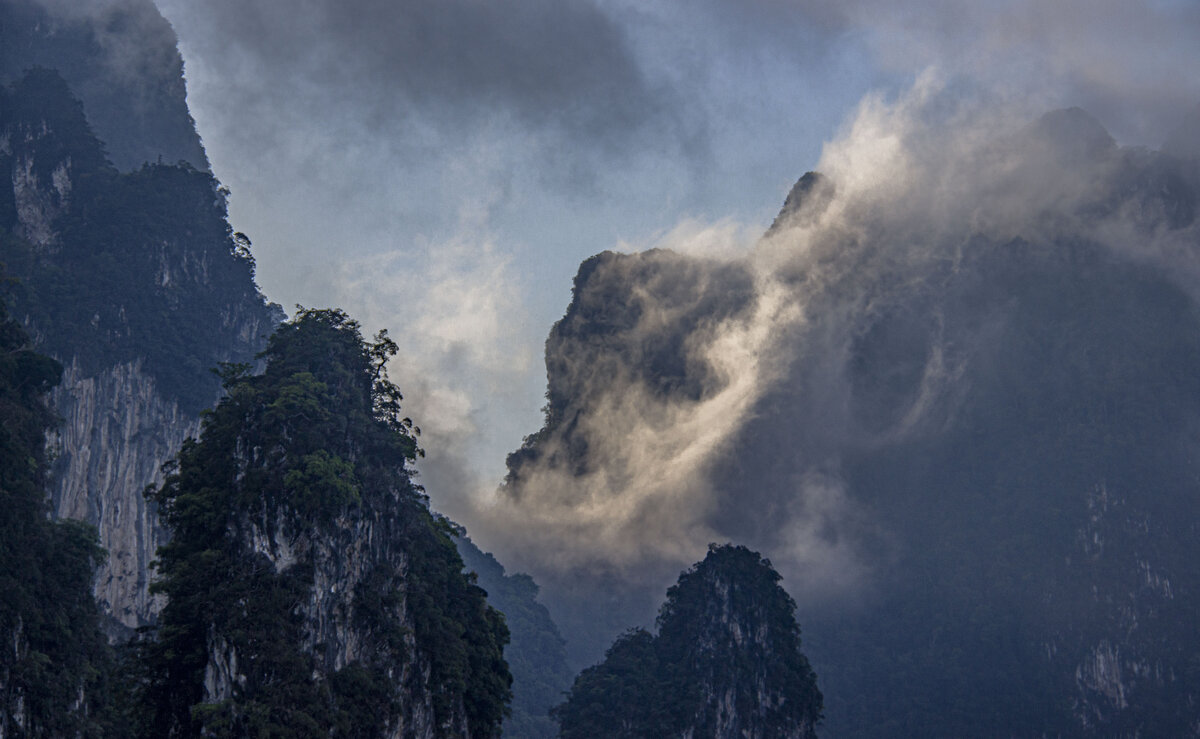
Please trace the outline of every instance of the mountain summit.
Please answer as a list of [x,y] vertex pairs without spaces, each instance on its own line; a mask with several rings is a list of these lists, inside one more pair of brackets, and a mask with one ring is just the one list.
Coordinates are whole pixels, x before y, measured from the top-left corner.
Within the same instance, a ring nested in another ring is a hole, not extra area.
[[826,697],[826,733],[840,736],[953,735],[1194,735],[1197,722],[1194,616],[1200,609],[1200,498],[1195,461],[1200,451],[1200,168],[1186,155],[1119,146],[1089,114],[1075,108],[1004,127],[989,119],[949,127],[896,115],[828,148],[823,175],[802,177],[770,231],[747,257],[714,261],[661,251],[596,257],[581,266],[570,306],[547,340],[548,401],[545,425],[511,456],[505,493],[514,514],[538,521],[526,546],[559,553],[535,572],[578,661],[598,658],[594,634],[648,621],[647,597],[681,556],[720,536],[769,554],[799,603],[812,659]]
[[800,630],[795,618],[795,603],[778,584],[780,577],[762,556],[741,546],[711,546],[705,559],[682,574],[659,612],[657,637],[637,628],[619,637],[600,664],[583,671],[568,694],[567,702],[556,709],[563,739],[583,739],[587,737],[627,737],[700,736],[716,739],[812,739],[821,716],[822,697],[808,662],[800,650]]

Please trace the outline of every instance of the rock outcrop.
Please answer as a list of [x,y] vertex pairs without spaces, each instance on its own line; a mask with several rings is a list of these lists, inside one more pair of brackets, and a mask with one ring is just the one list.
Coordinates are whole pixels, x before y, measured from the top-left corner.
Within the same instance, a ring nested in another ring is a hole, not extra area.
[[502,652],[509,631],[468,575],[449,535],[450,525],[433,517],[407,466],[418,454],[410,422],[399,417],[399,395],[382,370],[396,346],[385,338],[364,345],[355,323],[336,311],[303,311],[271,339],[262,376],[234,370],[226,375],[227,395],[206,419],[199,440],[185,444],[170,475],[155,495],[172,538],[161,550],[161,592],[168,598],[157,630],[146,646],[150,676],[143,699],[150,736],[202,733],[254,736],[269,726],[315,735],[330,733],[406,738],[498,737],[511,680]]
[[55,454],[50,487],[56,516],[80,518],[96,526],[109,556],[97,577],[96,595],[109,617],[106,628],[115,639],[153,621],[157,603],[148,593],[149,564],[162,540],[155,513],[141,497],[145,486],[162,482],[159,468],[198,427],[200,411],[218,400],[220,382],[209,371],[222,361],[251,361],[283,314],[279,307],[267,304],[253,282],[253,261],[234,243],[225,217],[224,194],[211,176],[185,165],[152,165],[124,175],[113,169],[66,82],[54,70],[34,69],[0,94],[0,171],[10,175],[11,187],[0,187],[0,259],[20,282],[13,290],[13,309],[44,350],[61,361],[67,370],[53,400],[65,422],[50,441]]
[[123,636],[152,621],[162,603],[150,595],[151,567],[158,546],[165,541],[156,510],[143,497],[145,487],[161,481],[160,466],[176,452],[185,439],[199,433],[199,418],[181,412],[177,403],[163,399],[154,382],[136,361],[119,365],[86,377],[76,361],[64,369],[63,382],[54,395],[54,405],[63,422],[51,436],[50,447],[57,460],[52,499],[55,517],[88,521],[97,527],[101,542],[110,553],[97,574],[94,592],[101,609],[111,617],[110,632]]
[[609,649],[603,662],[581,672],[563,705],[555,709],[564,739],[606,736],[657,737],[711,737],[715,739],[813,739],[822,714],[823,699],[812,670],[800,647],[800,630],[795,618],[795,603],[778,584],[780,578],[767,560],[743,547],[711,545],[706,559],[682,574],[660,611],[656,637],[638,628],[626,633]]
[[[718,536],[769,553],[800,605],[810,657],[827,696],[825,732],[844,736],[981,735],[1195,736],[1200,730],[1195,614],[1200,608],[1197,460],[1200,440],[1200,171],[1182,132],[1164,152],[1119,146],[1090,115],[1075,108],[1007,129],[891,131],[903,164],[806,176],[797,183],[773,227],[746,258],[711,264],[679,254],[602,255],[581,264],[571,305],[547,338],[547,423],[510,457],[506,496],[514,519],[530,518],[528,549],[570,553],[571,563],[546,559],[534,572],[569,643],[580,644],[620,611],[626,624],[648,623],[650,615],[637,607],[658,567]],[[962,146],[929,146],[939,136]],[[741,273],[748,288],[726,278]]]
[[46,2],[42,0],[4,0],[0,5],[0,84],[12,84],[33,68],[56,69],[82,101],[88,121],[106,145],[109,158],[122,171],[134,171],[146,163],[175,164],[182,161],[200,170],[208,170],[208,161],[187,106],[182,62],[173,29],[151,0],[107,0],[103,2]]

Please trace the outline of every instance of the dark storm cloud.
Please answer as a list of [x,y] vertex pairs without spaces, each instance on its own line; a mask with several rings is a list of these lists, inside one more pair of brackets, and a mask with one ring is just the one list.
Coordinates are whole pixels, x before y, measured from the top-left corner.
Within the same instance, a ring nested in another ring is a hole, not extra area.
[[222,51],[204,56],[217,61],[232,87],[251,105],[267,99],[312,98],[308,112],[335,120],[360,115],[368,126],[386,128],[419,112],[432,116],[437,125],[489,125],[508,116],[522,127],[566,133],[575,138],[604,144],[628,133],[662,125],[670,108],[665,94],[641,71],[620,26],[596,5],[586,1],[530,0],[500,3],[471,0],[424,2],[384,0],[307,0],[303,2],[249,2],[218,0],[187,12],[196,22],[211,25],[203,37]]
[[897,3],[886,0],[699,0],[676,14],[678,23],[685,16],[704,16],[692,28],[707,27],[706,39],[724,38],[734,53],[754,53],[797,64],[796,71],[824,70],[824,58],[830,48],[861,44],[889,87],[932,66],[962,78],[967,86],[1034,99],[1040,108],[1080,106],[1094,113],[1124,143],[1158,146],[1184,113],[1200,102],[1200,79],[1193,73],[1200,61],[1200,4],[1186,0],[1154,0],[1142,4],[1113,0],[1064,0],[1053,3],[1025,0],[978,2],[967,0],[925,0]]

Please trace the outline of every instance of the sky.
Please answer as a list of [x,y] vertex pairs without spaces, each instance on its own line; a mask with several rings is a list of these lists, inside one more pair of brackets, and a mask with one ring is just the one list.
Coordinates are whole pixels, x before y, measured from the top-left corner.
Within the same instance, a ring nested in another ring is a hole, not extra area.
[[572,278],[581,260],[604,250],[637,251],[662,245],[693,253],[744,253],[770,224],[794,181],[820,161],[835,162],[866,110],[904,100],[936,78],[940,100],[962,99],[1036,112],[1078,105],[1092,112],[1121,144],[1157,147],[1200,98],[1200,5],[1163,0],[1136,5],[1110,0],[891,3],[880,0],[698,0],[670,3],[657,0],[438,0],[155,0],[180,37],[191,109],[216,175],[231,191],[230,222],[252,239],[263,292],[285,306],[342,307],[372,331],[385,326],[402,348],[391,369],[423,434],[421,474],[434,506],[473,528],[479,505],[504,478],[504,457],[540,426],[545,380],[543,341],[570,301]]

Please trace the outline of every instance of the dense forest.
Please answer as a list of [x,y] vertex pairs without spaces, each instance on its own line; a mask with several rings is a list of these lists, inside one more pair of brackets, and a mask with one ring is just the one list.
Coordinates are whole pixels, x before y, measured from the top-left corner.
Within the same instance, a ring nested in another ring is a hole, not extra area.
[[669,591],[657,619],[657,635],[636,627],[623,634],[607,651],[602,662],[581,672],[563,704],[555,709],[564,739],[586,739],[590,737],[745,737],[749,739],[813,738],[822,715],[822,696],[808,661],[802,652],[794,602],[779,584],[780,576],[761,555],[738,545],[710,546],[707,558],[682,574]]
[[411,421],[400,416],[400,392],[387,380],[384,365],[397,348],[383,333],[372,344],[362,341],[357,324],[338,311],[303,311],[277,331],[264,354],[265,372],[252,376],[244,364],[225,367],[225,397],[206,418],[200,440],[186,443],[163,486],[152,494],[173,537],[160,551],[160,580],[154,588],[168,598],[155,634],[143,646],[148,673],[138,698],[146,708],[144,735],[349,736],[407,735],[426,722],[436,736],[498,736],[512,681],[501,653],[509,635],[502,616],[486,604],[484,592],[470,582],[444,523],[432,515],[407,466],[419,453]]
[[4,648],[0,650],[0,736],[97,736],[104,733],[111,707],[107,702],[115,659],[99,629],[99,613],[89,591],[94,568],[103,555],[92,527],[77,521],[50,521],[45,488],[47,465],[45,438],[56,422],[47,402],[47,394],[59,382],[61,367],[55,360],[34,350],[26,333],[8,314],[4,301],[0,301],[0,460],[0,600],[0,631],[4,636]]

